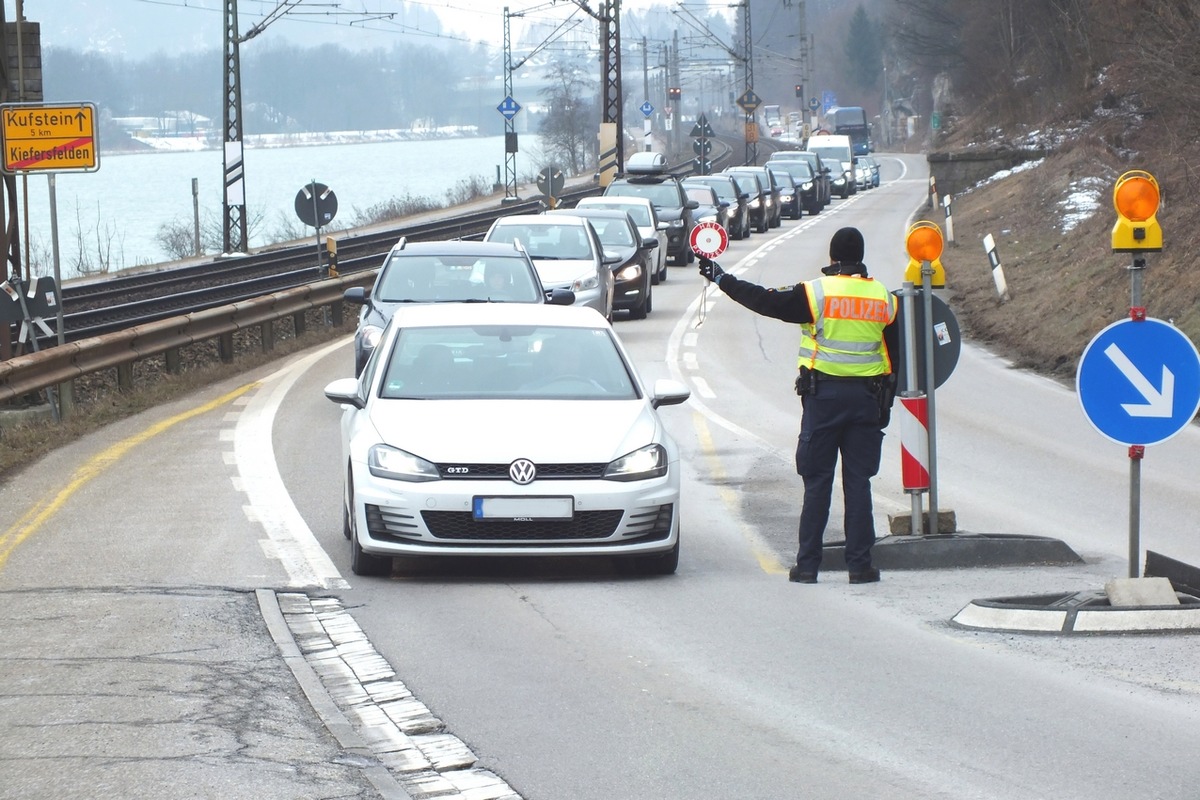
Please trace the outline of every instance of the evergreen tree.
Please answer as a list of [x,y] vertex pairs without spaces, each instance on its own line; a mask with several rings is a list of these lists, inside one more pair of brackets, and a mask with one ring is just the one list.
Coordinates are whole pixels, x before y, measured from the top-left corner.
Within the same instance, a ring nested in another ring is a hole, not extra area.
[[843,50],[849,65],[848,77],[856,88],[864,90],[879,87],[883,68],[882,57],[882,39],[880,26],[871,21],[861,3],[856,9],[850,21],[848,33]]

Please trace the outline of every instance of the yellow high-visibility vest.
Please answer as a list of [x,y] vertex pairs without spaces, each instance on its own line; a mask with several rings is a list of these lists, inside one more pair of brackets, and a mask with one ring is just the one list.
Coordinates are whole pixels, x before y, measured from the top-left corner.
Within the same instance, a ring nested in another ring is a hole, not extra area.
[[878,280],[854,275],[834,275],[806,282],[808,299],[814,322],[802,325],[798,364],[829,375],[867,377],[891,373],[890,356],[882,340],[882,330],[894,320],[897,312],[896,299]]

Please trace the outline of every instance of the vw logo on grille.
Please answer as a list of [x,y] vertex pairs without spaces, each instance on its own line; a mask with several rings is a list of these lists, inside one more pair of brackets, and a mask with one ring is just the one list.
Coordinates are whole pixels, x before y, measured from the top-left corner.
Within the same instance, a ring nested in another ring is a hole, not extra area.
[[509,475],[511,480],[520,485],[525,485],[530,483],[536,478],[536,467],[534,463],[528,459],[521,458],[516,460],[509,465]]

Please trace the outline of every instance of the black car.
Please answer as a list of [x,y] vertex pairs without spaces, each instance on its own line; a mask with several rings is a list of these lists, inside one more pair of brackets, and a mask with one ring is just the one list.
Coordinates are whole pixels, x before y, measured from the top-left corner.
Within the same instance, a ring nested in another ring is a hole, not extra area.
[[789,176],[795,187],[797,202],[796,216],[792,219],[798,218],[801,210],[806,211],[811,215],[818,214],[822,206],[819,200],[819,187],[811,168],[805,160],[798,159],[790,161],[769,161],[767,166],[772,170]]
[[749,195],[732,176],[724,174],[691,176],[684,180],[685,187],[689,185],[704,185],[712,188],[720,200],[728,203],[726,228],[730,238],[736,240],[749,238],[752,228],[749,206]]
[[667,235],[667,258],[678,265],[692,263],[695,257],[690,245],[690,236],[695,223],[693,212],[697,206],[686,198],[680,181],[666,170],[666,163],[660,153],[643,152],[631,155],[626,164],[626,172],[608,185],[603,193],[607,196],[638,196],[647,198],[652,202],[660,219],[668,224]]
[[587,218],[598,235],[606,258],[617,255],[620,261],[611,265],[614,281],[612,306],[614,311],[628,310],[632,319],[644,319],[652,309],[652,289],[655,260],[654,249],[660,245],[656,238],[643,239],[636,225],[628,212],[618,209],[607,209],[591,207],[546,212],[550,214],[562,213]]
[[766,233],[770,226],[771,214],[769,203],[770,198],[757,174],[750,172],[740,172],[729,169],[721,173],[732,177],[748,195],[748,206],[752,227],[759,233]]
[[768,165],[767,169],[772,175],[780,187],[781,213],[793,220],[800,219],[803,211],[801,186],[796,181],[790,172],[781,168]]
[[819,154],[808,151],[785,150],[772,153],[767,163],[772,166],[779,162],[802,160],[807,162],[816,179],[819,206],[823,208],[832,201],[832,180],[830,170],[823,162]]
[[714,188],[706,184],[700,183],[693,183],[690,179],[686,179],[682,182],[686,193],[689,198],[700,204],[694,213],[697,223],[708,222],[718,223],[728,234],[730,225],[730,203],[719,198]]
[[768,197],[770,227],[775,228],[781,225],[782,218],[781,199],[782,189],[775,180],[772,174],[763,165],[746,165],[729,168],[733,170],[752,172],[758,176]]
[[560,289],[545,291],[532,261],[524,248],[512,243],[490,243],[456,240],[414,243],[402,238],[387,255],[370,290],[360,287],[345,289],[344,301],[363,306],[355,335],[355,375],[360,374],[396,308],[404,304],[455,302],[502,302],[572,304],[575,298],[572,291]]

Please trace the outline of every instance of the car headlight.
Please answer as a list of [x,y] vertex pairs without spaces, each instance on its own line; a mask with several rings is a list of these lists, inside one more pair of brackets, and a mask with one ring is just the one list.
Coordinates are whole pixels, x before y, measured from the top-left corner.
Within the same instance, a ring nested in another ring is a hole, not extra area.
[[571,290],[577,293],[587,290],[599,288],[599,277],[594,273],[590,273],[579,277],[574,280],[571,285]]
[[751,209],[757,209],[760,204],[758,197],[749,201],[748,206]]
[[665,448],[659,444],[651,444],[629,453],[609,463],[602,478],[620,481],[634,481],[660,477],[666,474],[668,463]]
[[359,332],[359,339],[361,346],[364,351],[369,351],[374,349],[378,344],[381,338],[383,331],[381,327],[370,325],[364,325]]
[[382,444],[375,444],[368,451],[368,469],[373,476],[413,482],[422,482],[438,480],[440,476],[434,464],[407,452]]
[[668,226],[671,228],[679,228],[683,227],[684,223],[682,219],[673,219],[668,221]]
[[812,183],[810,182],[805,182],[802,187],[802,191],[806,192],[810,191],[812,187]]
[[631,264],[618,271],[615,275],[616,279],[622,281],[634,281],[639,279],[642,274],[642,268],[640,264]]
[[718,213],[706,213],[698,217],[698,222],[710,222],[717,221],[718,217]]
[[781,202],[791,202],[794,196],[794,192],[789,192],[781,195]]

